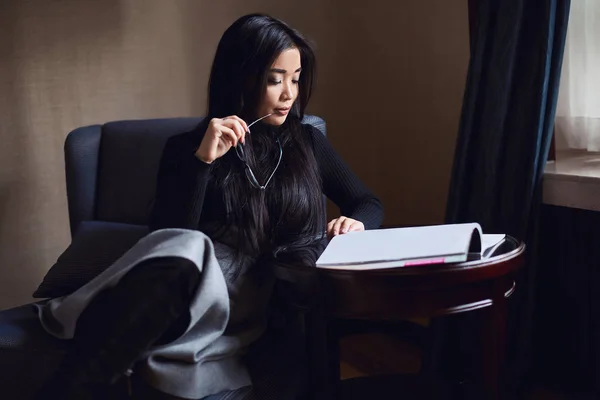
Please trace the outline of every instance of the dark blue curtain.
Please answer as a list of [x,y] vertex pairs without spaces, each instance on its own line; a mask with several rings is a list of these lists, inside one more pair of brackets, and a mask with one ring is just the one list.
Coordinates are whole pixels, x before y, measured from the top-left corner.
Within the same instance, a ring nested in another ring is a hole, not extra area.
[[475,0],[470,11],[477,14],[471,17],[471,55],[447,207],[447,222],[479,221],[486,232],[502,232],[524,239],[528,236],[532,226],[532,209],[538,206],[537,195],[552,136],[570,1],[566,0]]
[[[447,206],[446,223],[479,222],[486,233],[507,233],[527,242],[529,261],[521,276],[516,297],[513,301],[509,324],[512,339],[509,343],[514,356],[512,371],[523,371],[529,364],[535,284],[536,227],[541,200],[541,180],[551,141],[570,4],[570,0],[470,0],[471,55]],[[446,337],[450,336],[448,324],[443,326]],[[462,320],[460,329],[464,334],[465,324]]]

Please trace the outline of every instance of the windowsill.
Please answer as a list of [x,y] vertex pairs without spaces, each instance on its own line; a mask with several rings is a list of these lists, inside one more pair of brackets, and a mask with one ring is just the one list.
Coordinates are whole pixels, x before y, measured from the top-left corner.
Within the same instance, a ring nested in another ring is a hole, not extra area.
[[600,211],[600,153],[594,153],[582,151],[570,151],[566,152],[558,152],[556,161],[548,161],[545,168],[543,180],[543,200],[545,204],[596,211]]

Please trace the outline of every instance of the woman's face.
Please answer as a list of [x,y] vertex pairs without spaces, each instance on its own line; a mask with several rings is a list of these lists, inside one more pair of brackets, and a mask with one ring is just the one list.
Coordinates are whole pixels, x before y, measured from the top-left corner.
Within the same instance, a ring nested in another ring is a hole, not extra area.
[[291,108],[298,95],[299,87],[298,81],[301,73],[301,61],[300,52],[295,47],[282,52],[277,58],[268,72],[266,90],[262,101],[258,109],[257,118],[273,113],[270,117],[263,119],[265,123],[278,126],[284,123]]

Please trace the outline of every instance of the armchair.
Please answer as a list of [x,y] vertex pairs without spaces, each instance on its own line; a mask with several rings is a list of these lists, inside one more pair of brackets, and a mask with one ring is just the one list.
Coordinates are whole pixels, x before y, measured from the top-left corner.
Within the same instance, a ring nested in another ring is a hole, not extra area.
[[[117,224],[120,230],[145,232],[154,196],[156,175],[164,143],[172,135],[191,130],[200,122],[201,118],[161,119],[120,121],[78,128],[68,135],[64,146],[69,219],[72,238],[85,223],[94,221],[107,228]],[[15,400],[30,398],[57,366],[69,343],[54,338],[45,332],[39,323],[32,303],[0,312],[0,398]],[[280,367],[281,359],[281,351],[269,351],[268,344],[263,350],[254,351],[258,356],[248,362],[254,363],[255,377],[250,366],[256,388],[223,395],[223,398],[240,400],[296,398],[302,384],[290,385],[290,381],[282,382]],[[313,125],[325,134],[325,122],[316,116],[305,116],[305,122]],[[277,391],[281,389],[286,391],[285,396]],[[276,397],[265,396],[268,391]],[[95,245],[89,252],[94,253]],[[270,389],[279,386],[275,391]]]

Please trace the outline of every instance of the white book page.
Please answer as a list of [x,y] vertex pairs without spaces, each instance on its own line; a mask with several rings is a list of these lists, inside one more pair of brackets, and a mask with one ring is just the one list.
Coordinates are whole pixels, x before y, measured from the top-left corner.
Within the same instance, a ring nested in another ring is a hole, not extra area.
[[494,249],[494,248],[505,240],[506,236],[505,234],[482,234],[482,257],[487,257]]
[[467,224],[442,225],[408,228],[381,229],[358,232],[352,232],[334,237],[329,244],[317,262],[317,266],[338,265],[344,265],[417,259],[433,257],[443,257],[467,254],[473,230],[482,231],[477,223]]

